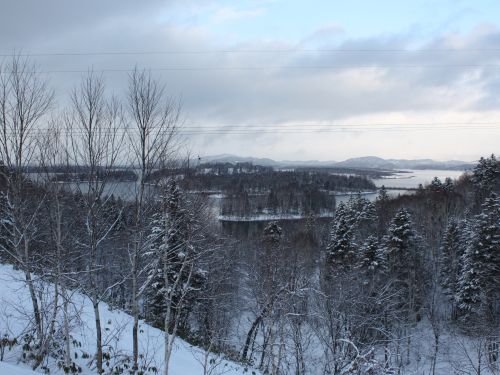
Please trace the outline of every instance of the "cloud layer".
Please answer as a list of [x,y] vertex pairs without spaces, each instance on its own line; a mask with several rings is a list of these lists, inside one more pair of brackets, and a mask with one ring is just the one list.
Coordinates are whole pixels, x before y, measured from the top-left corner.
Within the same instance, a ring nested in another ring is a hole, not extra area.
[[[193,152],[202,154],[231,153],[287,159],[338,159],[369,154],[391,157],[475,158],[480,155],[499,151],[493,139],[498,139],[500,126],[485,128],[474,124],[500,121],[500,30],[497,24],[484,23],[464,32],[443,30],[429,38],[422,39],[406,30],[390,34],[354,37],[335,20],[304,35],[298,40],[275,38],[271,29],[267,39],[232,34],[231,27],[244,19],[259,28],[259,18],[267,12],[265,0],[239,8],[211,1],[161,2],[111,1],[69,2],[61,0],[41,3],[39,1],[9,2],[0,14],[0,45],[5,47],[2,52],[49,53],[35,57],[42,71],[51,72],[50,80],[60,94],[60,101],[86,69],[103,70],[109,89],[118,92],[124,90],[127,70],[135,65],[152,70],[166,82],[171,95],[182,97],[186,126],[207,126],[202,134],[191,136]],[[50,53],[64,52],[171,52],[169,53],[55,55]],[[331,124],[343,124],[348,132],[326,132]],[[430,129],[430,124],[448,124],[440,130]],[[376,124],[395,124],[389,131]],[[404,124],[426,124],[422,129]],[[464,128],[454,129],[451,124],[462,124]],[[219,24],[227,24],[222,33]]]

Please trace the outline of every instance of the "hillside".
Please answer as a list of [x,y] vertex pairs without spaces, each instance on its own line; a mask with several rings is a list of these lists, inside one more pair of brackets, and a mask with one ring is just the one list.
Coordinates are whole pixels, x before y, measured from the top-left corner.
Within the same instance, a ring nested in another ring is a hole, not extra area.
[[0,374],[11,375],[35,375],[36,373],[30,370],[17,365],[9,364],[4,362],[0,362]]
[[[27,333],[27,328],[30,322],[29,315],[24,313],[29,311],[29,295],[21,272],[13,270],[12,266],[6,265],[0,265],[0,333],[1,337],[17,338],[17,342],[22,342],[22,336]],[[108,305],[102,303],[100,307],[105,347],[105,351],[112,357],[106,364],[105,370],[106,374],[114,368],[124,367],[131,354],[131,329],[133,321],[129,315],[119,310],[114,310]],[[92,354],[95,350],[95,331],[92,306],[87,298],[75,292],[73,299],[72,312],[77,317],[71,321],[71,329],[73,341],[71,352],[83,374],[96,374],[95,369],[91,362]],[[181,339],[177,339],[170,363],[170,375],[195,375],[204,373],[203,364],[206,355],[210,363],[207,368],[229,375],[248,373],[242,366],[225,360],[216,355],[210,355],[202,349],[192,346]],[[150,370],[144,374],[155,373],[155,368],[161,371],[163,364],[164,337],[163,332],[140,321],[139,338],[140,351],[143,355],[141,360]],[[0,375],[29,375],[35,373],[27,369],[26,365],[19,363],[22,357],[22,350],[21,345],[17,345],[11,350],[5,349],[4,362],[0,362]],[[50,374],[64,374],[63,370],[58,367],[56,359],[52,358],[43,362],[37,371],[42,373],[45,368],[50,370]],[[46,290],[50,290],[51,284],[45,284]],[[58,324],[61,324],[61,316],[58,316]]]

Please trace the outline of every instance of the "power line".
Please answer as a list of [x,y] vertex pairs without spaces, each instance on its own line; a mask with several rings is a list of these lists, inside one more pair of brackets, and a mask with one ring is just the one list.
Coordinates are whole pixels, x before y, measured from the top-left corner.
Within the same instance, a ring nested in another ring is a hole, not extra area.
[[[500,129],[500,123],[471,123],[459,126],[458,125],[436,126],[436,124],[430,125],[422,125],[381,127],[373,126],[353,127],[351,126],[323,128],[305,128],[279,129],[275,128],[267,129],[263,128],[233,129],[219,129],[215,128],[207,129],[196,129],[192,130],[181,127],[176,131],[182,135],[243,135],[266,134],[304,134],[327,133],[348,133],[371,132],[387,132],[426,131],[445,131],[494,130]],[[96,132],[96,134],[106,135],[109,134],[124,134],[130,132],[131,128],[119,128],[117,129],[104,129]],[[59,129],[60,134],[72,135],[84,135],[88,132],[78,129]],[[41,135],[48,131],[48,129],[40,129],[32,129],[32,135]]]
[[[295,126],[307,128],[308,127],[329,127],[333,128],[358,127],[404,127],[419,127],[423,126],[432,127],[444,127],[449,126],[458,127],[470,127],[486,125],[487,126],[495,126],[500,125],[500,121],[469,121],[465,122],[423,122],[403,123],[399,122],[395,123],[386,122],[368,123],[284,123],[257,123],[235,124],[231,123],[223,124],[224,123],[210,125],[192,124],[185,124],[177,126],[177,129],[194,128],[194,129],[227,128],[280,128],[295,127]],[[133,130],[137,128],[134,126],[121,126],[119,130]],[[151,126],[150,130],[160,130],[164,127]],[[36,128],[36,130],[47,131],[52,130],[49,128]],[[72,129],[60,129],[59,130],[69,131]]]
[[[183,125],[181,129],[187,129],[233,128],[283,128],[283,129],[291,127],[291,128],[300,127],[306,128],[343,127],[392,127],[397,126],[401,127],[438,126],[447,126],[451,125],[456,126],[500,125],[500,121],[496,122],[430,122],[406,123],[391,123],[383,122],[366,124],[368,123],[293,123],[271,124],[267,123],[241,124],[227,124],[201,125],[197,124]],[[133,129],[132,127],[127,129]]]
[[[500,64],[404,64],[350,65],[321,65],[299,66],[288,65],[278,66],[266,66],[230,67],[226,66],[210,67],[175,67],[153,68],[144,69],[147,71],[154,71],[158,72],[165,71],[243,71],[300,70],[336,70],[355,69],[359,70],[384,69],[394,68],[397,69],[420,69],[425,68],[438,69],[445,68],[449,69],[476,68],[500,68]],[[125,68],[127,69],[112,68],[108,69],[99,69],[75,70],[71,69],[65,70],[53,70],[27,71],[22,73],[27,74],[65,74],[63,73],[73,74],[77,73],[82,74],[91,72],[98,73],[131,73],[135,69]],[[0,71],[0,74],[10,74],[13,72],[7,71]]]
[[[362,128],[367,127],[399,127],[403,128],[408,127],[419,127],[423,126],[432,127],[448,127],[446,126],[459,127],[492,126],[500,125],[500,121],[468,121],[466,122],[423,122],[403,123],[399,122],[395,123],[386,122],[368,123],[257,123],[235,124],[234,123],[205,125],[197,124],[185,124],[177,126],[177,129],[209,129],[213,128],[217,129],[226,128],[279,128],[285,129],[289,127],[304,127],[302,128],[317,127],[322,128],[326,127],[335,128],[358,127]],[[121,126],[119,130],[133,130],[137,128],[134,126]],[[52,130],[49,128],[34,128],[34,130],[47,131]],[[151,126],[150,130],[160,130],[164,127]],[[72,129],[60,129],[59,130],[69,131]]]
[[1,53],[0,57],[35,57],[58,56],[113,56],[118,55],[122,56],[127,55],[180,55],[225,54],[258,54],[287,53],[388,53],[408,53],[437,52],[500,52],[500,48],[430,48],[414,49],[392,48],[374,49],[376,48],[339,48],[319,49],[297,48],[289,48],[287,49],[226,49],[204,50],[165,50],[143,51],[89,51],[49,52],[11,53]]
[[348,128],[326,129],[295,129],[279,131],[275,130],[259,130],[237,131],[215,131],[217,130],[209,131],[180,131],[180,133],[190,135],[208,135],[212,134],[231,135],[260,134],[304,134],[327,133],[347,133],[370,132],[395,132],[418,131],[440,131],[487,130],[492,130],[499,129],[499,127],[485,126],[473,126],[469,127],[449,127],[445,128],[431,127],[392,128]]

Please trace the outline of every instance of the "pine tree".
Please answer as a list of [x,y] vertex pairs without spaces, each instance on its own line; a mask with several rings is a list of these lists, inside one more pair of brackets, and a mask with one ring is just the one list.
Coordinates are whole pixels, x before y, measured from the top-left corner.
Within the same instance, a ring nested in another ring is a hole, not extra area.
[[378,239],[374,236],[369,236],[360,248],[360,256],[357,264],[357,268],[360,272],[364,285],[374,285],[377,277],[383,274],[387,268],[387,263],[385,257],[385,253],[381,251]]
[[374,205],[377,218],[377,233],[380,240],[384,234],[385,234],[390,218],[389,207],[389,203],[390,199],[386,189],[384,185],[380,189]]
[[376,210],[374,204],[367,199],[363,197],[359,194],[355,195],[356,196],[351,196],[347,203],[347,209],[349,213],[353,220],[353,223],[357,226],[364,224],[371,221],[375,221],[376,217]]
[[376,200],[377,203],[387,203],[389,200],[389,196],[385,187],[383,184],[379,191]]
[[441,193],[444,191],[444,187],[442,182],[441,181],[438,177],[434,177],[434,179],[433,179],[428,187],[431,192],[437,193]]
[[497,160],[494,154],[493,154],[488,158],[481,157],[478,163],[475,167],[473,171],[472,180],[479,190],[484,193],[489,194],[493,189],[497,181],[496,181],[500,172],[499,169]]
[[157,327],[162,327],[164,316],[166,309],[166,303],[164,286],[165,282],[163,272],[163,258],[162,253],[164,249],[161,244],[163,237],[163,231],[165,224],[163,215],[157,214],[153,222],[153,226],[148,239],[151,243],[150,249],[144,255],[148,263],[148,273],[144,298],[144,307],[146,318],[151,324]]
[[467,248],[462,258],[461,276],[459,280],[459,288],[457,292],[457,298],[459,303],[459,307],[468,313],[478,313],[483,309],[491,316],[492,310],[499,295],[500,281],[500,201],[493,193],[490,198],[487,198],[482,206],[482,211],[474,219]]
[[440,273],[440,283],[446,295],[453,297],[456,293],[458,288],[458,283],[460,268],[460,260],[462,257],[465,250],[464,240],[465,238],[464,234],[465,224],[452,219],[449,223],[446,229],[442,243],[441,250]]
[[276,214],[279,206],[279,201],[276,193],[275,190],[271,189],[267,198],[266,208],[269,213]]
[[402,208],[396,214],[390,223],[387,236],[384,239],[384,250],[388,266],[388,272],[394,282],[394,288],[399,301],[398,304],[401,312],[408,316],[413,312],[417,312],[421,304],[422,296],[422,291],[424,282],[423,261],[420,247],[418,237],[413,228],[410,215],[406,209]]
[[443,184],[443,188],[446,193],[450,193],[454,192],[454,188],[455,189],[453,180],[449,177],[446,177],[444,182]]
[[354,231],[354,221],[348,208],[342,203],[341,203],[338,208],[335,216],[334,223],[330,236],[329,242],[327,246],[327,262],[335,273],[347,270],[352,266],[353,266],[356,258],[356,246],[353,241]]
[[394,273],[405,272],[405,269],[411,264],[412,254],[414,251],[414,243],[416,235],[413,230],[409,212],[403,208],[398,211],[390,223],[388,230],[388,234],[385,239],[386,251],[390,269]]
[[149,237],[150,249],[146,254],[148,266],[148,278],[146,283],[147,287],[145,295],[145,311],[147,319],[157,326],[162,326],[164,321],[166,307],[170,306],[174,311],[173,315],[178,317],[181,327],[186,323],[186,319],[191,307],[189,301],[194,291],[200,288],[204,281],[205,272],[201,269],[195,267],[196,249],[193,244],[194,228],[196,224],[193,216],[186,207],[186,202],[175,181],[170,179],[162,196],[162,210],[154,217],[151,233]]

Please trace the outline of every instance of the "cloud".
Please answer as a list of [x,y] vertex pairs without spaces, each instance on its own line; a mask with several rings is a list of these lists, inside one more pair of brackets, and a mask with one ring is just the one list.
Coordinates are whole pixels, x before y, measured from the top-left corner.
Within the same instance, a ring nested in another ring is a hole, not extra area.
[[263,15],[266,12],[264,8],[244,9],[246,10],[238,9],[231,7],[223,7],[216,10],[212,17],[212,20],[217,23],[230,22],[246,18],[251,18]]
[[324,47],[325,45],[329,45],[336,41],[337,39],[345,33],[345,31],[339,24],[335,23],[330,23],[319,28],[312,33],[301,40],[300,45],[306,47],[310,48],[316,46]]
[[[21,48],[26,52],[165,51],[173,53],[115,55],[41,56],[35,58],[43,71],[102,69],[112,70],[104,73],[110,91],[121,93],[126,87],[127,74],[118,70],[131,68],[135,65],[150,69],[166,83],[168,92],[183,99],[186,124],[200,126],[248,125],[248,129],[256,125],[292,126],[339,123],[422,123],[491,121],[498,118],[500,79],[500,31],[496,25],[482,24],[467,33],[442,33],[423,43],[408,34],[376,35],[369,38],[352,38],[335,24],[323,25],[297,41],[248,39],[243,43],[231,45],[215,31],[209,18],[224,22],[264,14],[262,8],[244,10],[227,7],[217,9],[213,2],[193,3],[194,11],[179,1],[170,6],[155,0],[139,7],[133,0],[75,3],[70,7],[64,0],[41,2],[33,0],[11,3],[0,15],[0,45]],[[398,157],[421,155],[446,158],[462,153],[477,155],[494,151],[491,139],[498,139],[499,131],[477,131],[474,136],[469,129],[461,133],[447,133],[446,141],[440,146],[424,132],[395,133],[369,132],[296,134],[292,133],[239,135],[203,134],[192,138],[195,151],[203,154],[229,152],[286,159],[299,157],[319,159],[336,159],[365,154]],[[81,77],[80,73],[53,73],[49,78],[63,101],[69,90]],[[31,9],[20,24],[26,5]],[[185,12],[180,18],[176,16],[179,7]],[[212,10],[208,17],[200,8]],[[189,17],[197,21],[186,22]]]

